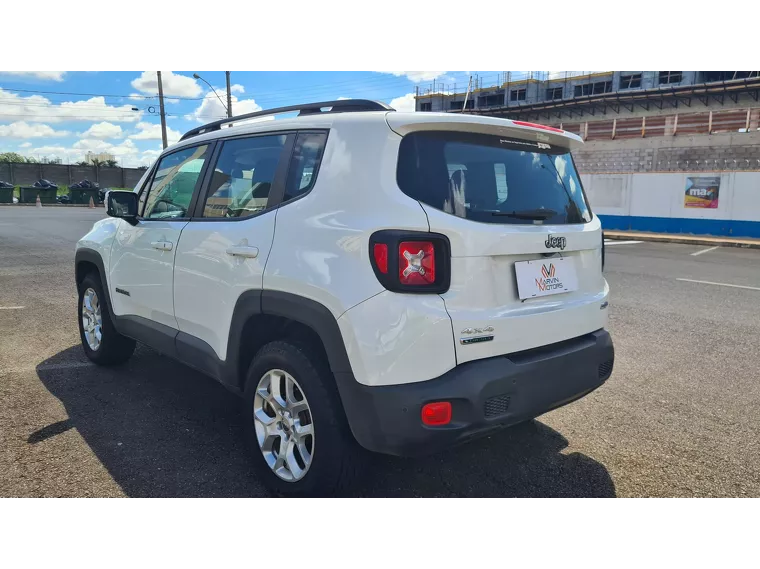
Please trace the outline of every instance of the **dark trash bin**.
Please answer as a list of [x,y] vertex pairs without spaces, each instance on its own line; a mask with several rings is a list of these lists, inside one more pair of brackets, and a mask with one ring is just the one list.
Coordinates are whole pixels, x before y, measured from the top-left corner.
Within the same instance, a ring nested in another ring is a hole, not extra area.
[[20,203],[35,203],[37,197],[39,195],[41,203],[54,204],[56,201],[56,197],[58,189],[57,185],[45,179],[40,179],[31,186],[22,186],[20,189]]
[[88,205],[91,198],[92,198],[94,204],[97,204],[99,199],[99,185],[88,180],[85,179],[77,183],[69,186],[70,203],[77,204]]
[[0,204],[13,203],[14,185],[0,180]]

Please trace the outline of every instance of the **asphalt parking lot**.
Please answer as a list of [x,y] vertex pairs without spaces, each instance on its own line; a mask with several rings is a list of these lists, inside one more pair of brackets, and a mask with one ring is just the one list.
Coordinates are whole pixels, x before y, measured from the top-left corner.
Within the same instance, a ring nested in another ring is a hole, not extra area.
[[[760,496],[760,308],[760,250],[637,242],[608,243],[606,276],[611,286],[610,327],[616,346],[616,366],[610,381],[588,397],[525,424],[445,453],[417,460],[379,457],[359,493],[365,496],[756,496]],[[0,496],[266,496],[266,491],[253,475],[244,444],[237,398],[214,381],[142,347],[125,367],[104,370],[88,363],[79,345],[73,272],[74,243],[103,213],[102,209],[0,207]]]

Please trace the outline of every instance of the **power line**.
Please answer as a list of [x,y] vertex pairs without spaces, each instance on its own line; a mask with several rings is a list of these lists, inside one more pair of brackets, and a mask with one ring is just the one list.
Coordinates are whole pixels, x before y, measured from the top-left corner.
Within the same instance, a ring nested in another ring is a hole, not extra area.
[[[286,93],[312,92],[331,89],[335,87],[341,87],[345,85],[351,85],[357,88],[370,88],[378,86],[385,86],[410,81],[404,76],[394,76],[390,77],[384,75],[377,77],[358,80],[335,81],[325,85],[315,85],[311,87],[291,87],[269,91],[259,91],[260,98],[266,95],[272,95]],[[118,98],[131,98],[135,100],[139,97],[143,99],[157,99],[159,95],[117,94],[48,91],[10,88],[0,87],[0,90],[11,92],[38,94]],[[193,101],[198,101],[215,98],[210,93],[205,97],[190,97],[170,95],[165,95],[166,98]]]

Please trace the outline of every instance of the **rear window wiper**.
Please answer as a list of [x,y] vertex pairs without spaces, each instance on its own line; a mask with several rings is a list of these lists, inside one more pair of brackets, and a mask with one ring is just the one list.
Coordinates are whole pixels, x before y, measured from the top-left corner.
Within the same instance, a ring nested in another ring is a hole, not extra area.
[[494,211],[490,212],[494,216],[501,216],[519,219],[534,220],[544,220],[559,214],[555,211],[550,209],[534,209],[532,210],[525,210],[508,212]]

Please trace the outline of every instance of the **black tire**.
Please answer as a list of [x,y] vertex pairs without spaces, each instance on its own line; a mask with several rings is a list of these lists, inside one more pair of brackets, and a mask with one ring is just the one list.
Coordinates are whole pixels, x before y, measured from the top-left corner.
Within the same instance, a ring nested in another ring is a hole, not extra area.
[[[121,364],[129,359],[133,353],[136,345],[135,341],[118,333],[114,327],[108,304],[99,278],[95,273],[88,273],[79,285],[78,292],[77,318],[82,346],[87,357],[96,364],[105,366]],[[94,350],[90,347],[86,339],[82,319],[82,305],[85,292],[92,287],[97,295],[99,301],[102,320],[101,331],[102,336],[100,345]]]
[[[244,395],[244,409],[245,433],[259,478],[276,496],[332,496],[341,495],[351,490],[366,463],[367,453],[356,442],[347,423],[331,371],[319,352],[304,344],[287,341],[274,341],[262,347],[256,355],[247,373]],[[272,471],[264,458],[257,439],[253,418],[254,400],[258,383],[265,374],[274,369],[282,370],[294,377],[309,404],[314,431],[314,442],[312,462],[305,475],[299,481],[291,482],[283,480]]]

